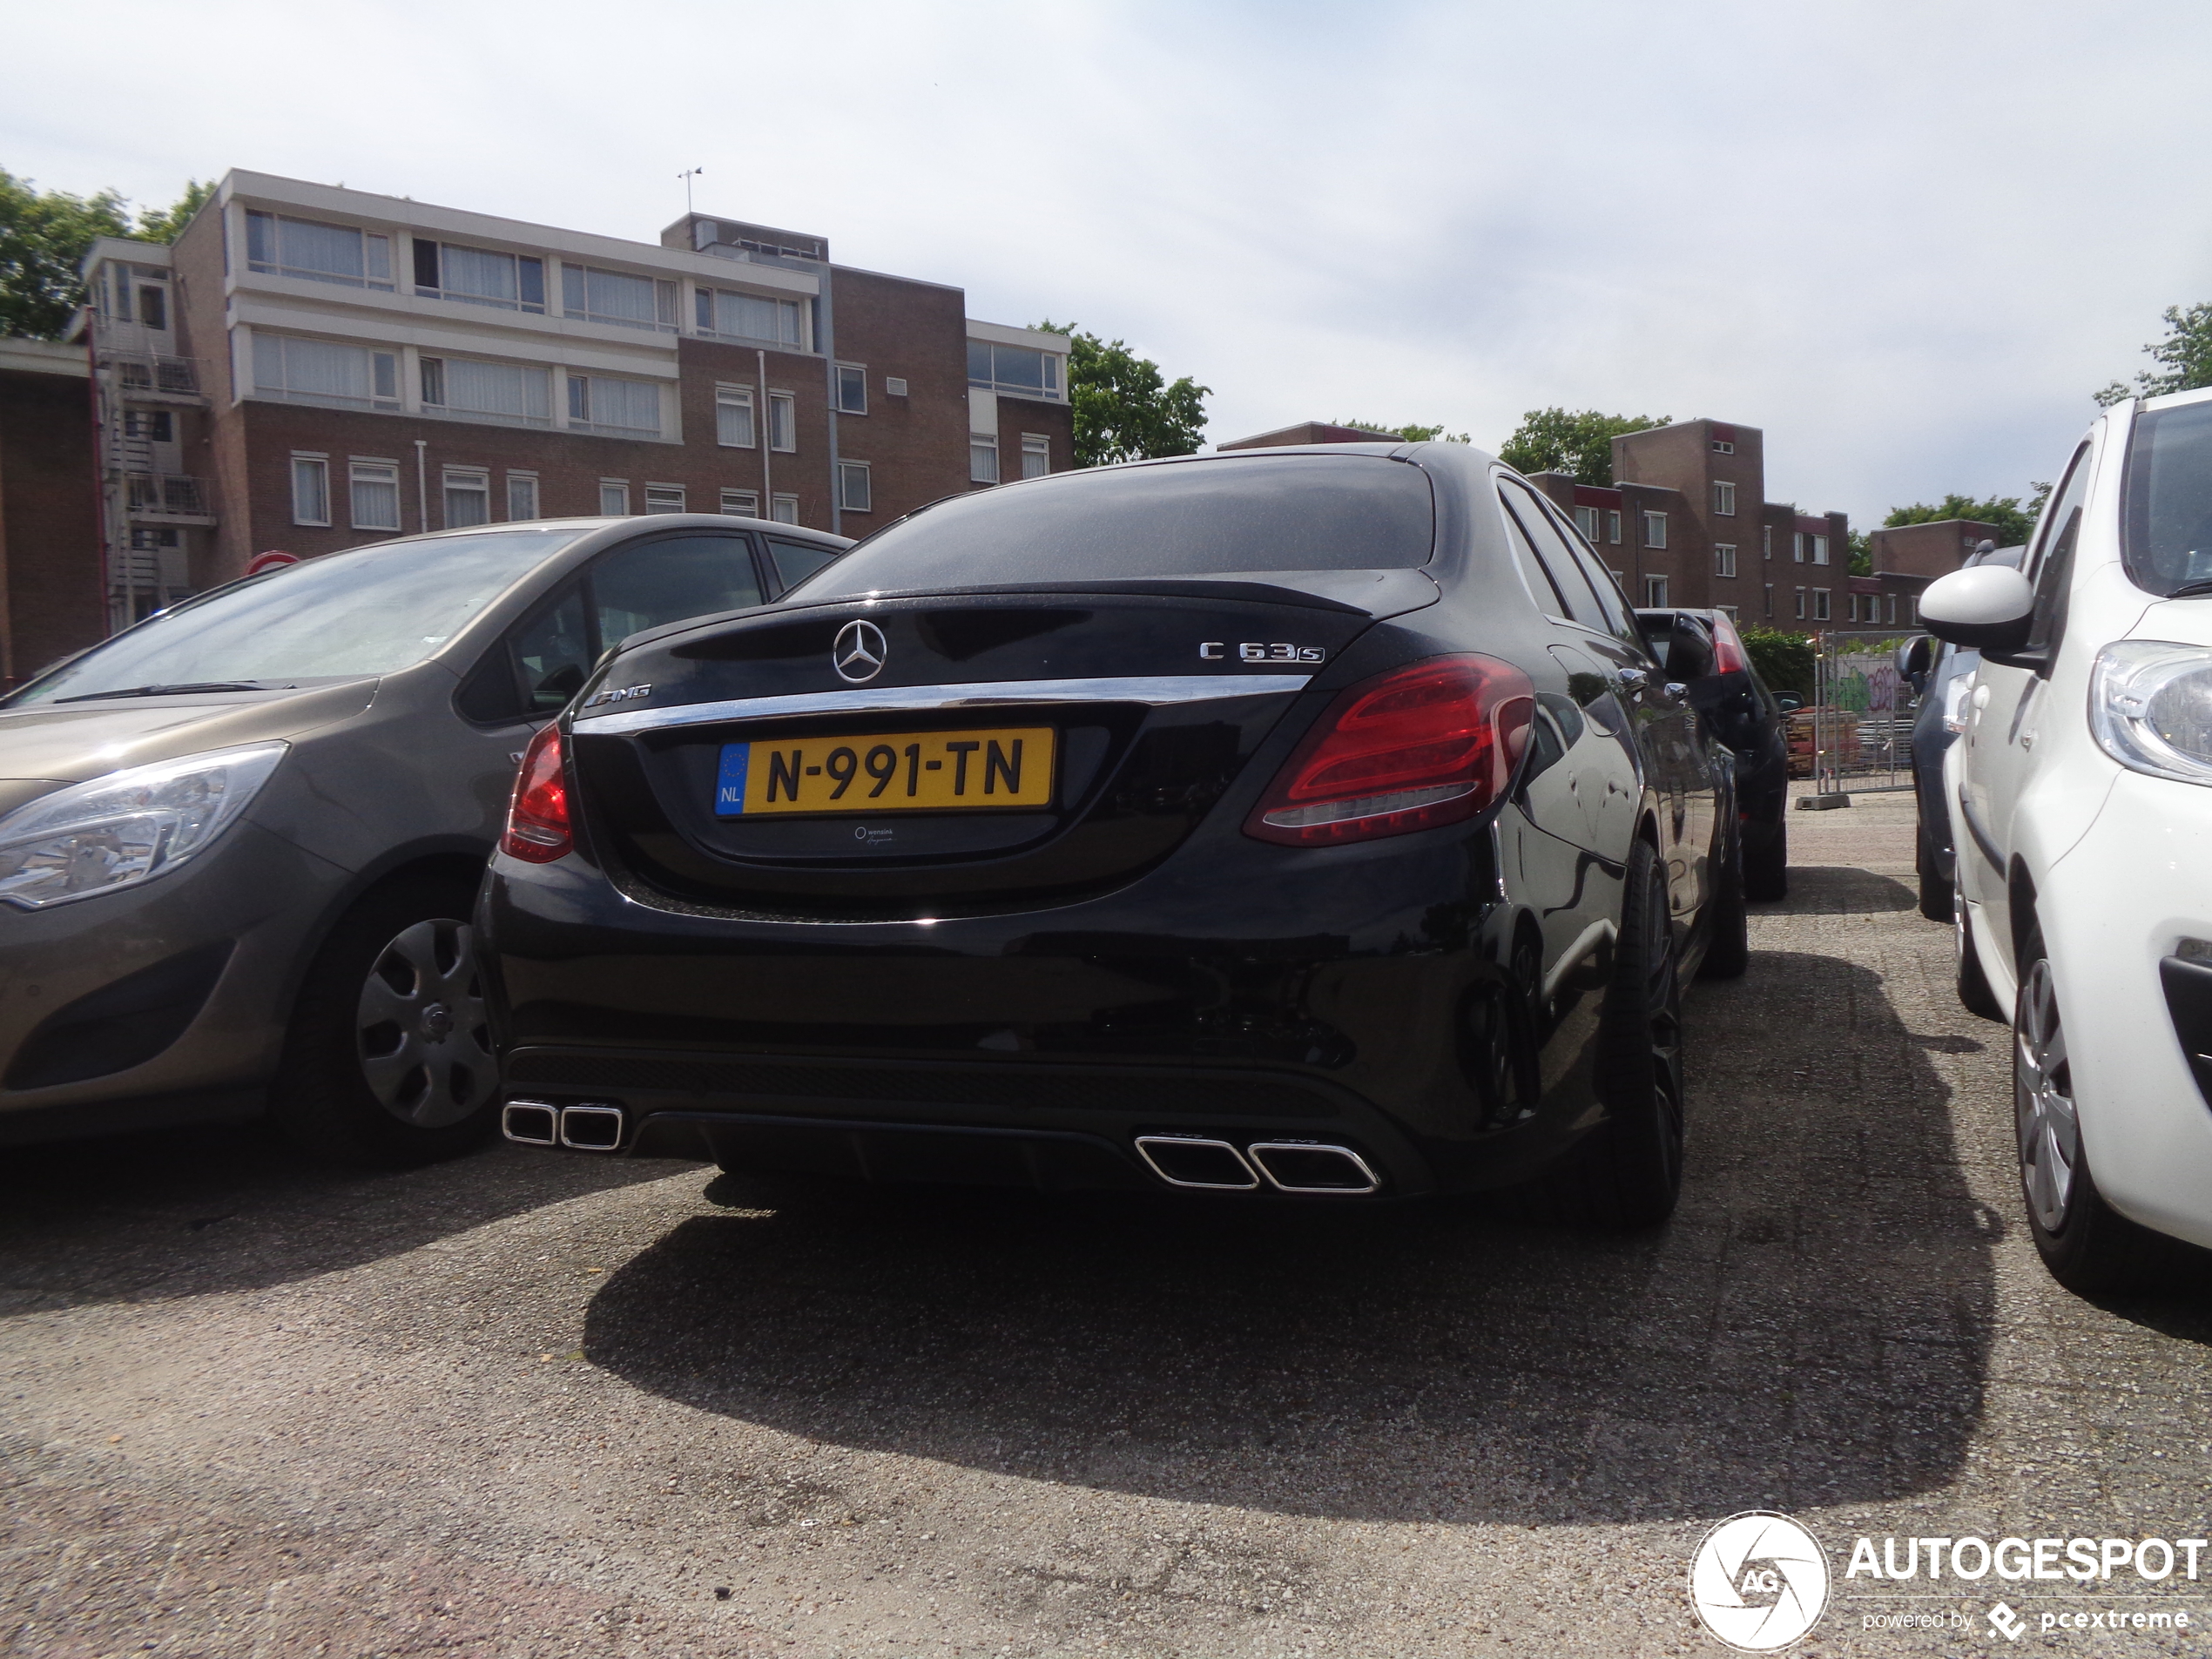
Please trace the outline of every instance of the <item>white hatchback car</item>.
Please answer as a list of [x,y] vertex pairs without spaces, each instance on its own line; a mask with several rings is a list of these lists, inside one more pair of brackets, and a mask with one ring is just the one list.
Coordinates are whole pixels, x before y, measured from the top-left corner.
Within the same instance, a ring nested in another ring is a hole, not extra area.
[[1932,634],[1982,651],[1959,740],[1946,757],[1946,798],[1954,818],[1959,995],[1973,1012],[2013,1022],[2014,1092],[2023,1191],[2034,1241],[2054,1277],[2079,1291],[2114,1288],[2146,1275],[2168,1252],[2165,1238],[2212,1247],[2212,390],[2141,400],[2107,411],[2077,445],[2018,570],[1987,564],[1941,577],[1922,596],[1922,623]]

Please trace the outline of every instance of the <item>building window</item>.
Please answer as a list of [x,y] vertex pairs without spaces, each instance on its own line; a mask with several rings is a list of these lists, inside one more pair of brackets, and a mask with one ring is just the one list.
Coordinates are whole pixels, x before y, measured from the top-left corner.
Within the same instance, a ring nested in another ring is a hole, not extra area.
[[759,500],[758,493],[752,490],[725,488],[719,491],[719,512],[727,515],[758,517],[759,511]]
[[669,333],[677,331],[677,285],[673,280],[658,280],[565,263],[561,267],[564,314],[586,320]]
[[465,359],[425,356],[419,359],[420,396],[423,412],[492,423],[547,427],[551,426],[550,369]]
[[1859,611],[1859,596],[1854,591],[1847,595],[1847,620],[1856,624],[1860,619]]
[[801,344],[799,302],[703,288],[695,291],[695,319],[698,332],[732,338],[759,341],[794,349]]
[[1773,556],[1772,525],[1762,525],[1762,559],[1770,561]]
[[1716,480],[1713,483],[1714,513],[1722,516],[1734,516],[1737,511],[1737,485],[1732,482]]
[[794,394],[771,392],[769,395],[769,436],[772,449],[781,452],[796,452],[796,399]]
[[323,341],[257,332],[253,335],[254,388],[257,395],[320,407],[395,412],[400,408],[397,354]]
[[1897,595],[1892,594],[1886,597],[1886,621],[1892,625],[1898,622],[1898,611]]
[[1642,514],[1644,545],[1655,549],[1664,549],[1667,545],[1667,516],[1661,512],[1646,511]]
[[1724,616],[1732,623],[1737,622],[1738,616],[1738,607],[1732,604],[1721,604],[1714,608]]
[[418,237],[412,239],[415,293],[421,297],[450,300],[506,309],[543,314],[545,307],[544,266],[542,259],[445,244]]
[[508,519],[516,522],[535,520],[539,516],[539,481],[536,473],[509,472],[507,475],[507,489]]
[[294,455],[291,463],[293,523],[302,525],[324,526],[330,524],[327,461],[318,457]]
[[124,412],[124,432],[126,438],[152,442],[166,443],[174,442],[174,421],[172,411],[130,409]]
[[1806,618],[1806,590],[1801,586],[1794,590],[1794,615],[1797,619],[1802,620]]
[[1713,453],[1726,455],[1734,455],[1736,446],[1732,441],[1716,439],[1711,442],[1711,449]]
[[839,501],[841,511],[872,512],[872,495],[869,464],[864,462],[841,461],[838,463]]
[[681,486],[648,483],[644,487],[644,512],[647,515],[680,513],[686,511],[685,488]]
[[773,522],[795,524],[799,523],[799,499],[796,496],[778,494],[772,496],[771,517]]
[[1805,554],[1804,550],[1805,536],[1801,532],[1792,532],[1792,553],[1793,562],[1801,563],[1804,562]]
[[489,523],[489,473],[482,469],[444,469],[442,478],[445,528],[451,529],[479,525]]
[[1811,537],[1811,563],[1816,565],[1826,565],[1829,562],[1829,539],[1826,536],[1815,535]]
[[887,396],[905,397],[908,395],[908,388],[907,380],[900,377],[885,377],[885,389]]
[[995,484],[999,482],[999,461],[997,439],[991,435],[970,434],[970,478],[972,482]]
[[166,330],[166,293],[163,287],[149,285],[141,287],[138,291],[138,311],[140,322],[146,329]]
[[836,408],[840,414],[867,415],[866,369],[861,366],[840,363],[835,366]]
[[658,437],[660,432],[660,389],[658,383],[596,375],[586,376],[571,373],[567,376],[570,426],[616,435]]
[[1607,509],[1607,544],[1620,545],[1622,540],[1622,515],[1618,509]]
[[722,446],[750,448],[755,446],[754,395],[751,387],[722,385],[716,388],[717,442]]
[[179,531],[172,527],[136,527],[130,531],[130,546],[133,551],[157,551],[176,548],[179,545]]
[[1051,471],[1049,438],[1045,435],[1024,434],[1022,437],[1022,476],[1026,479],[1045,476]]
[[401,529],[398,466],[391,462],[355,460],[349,463],[349,495],[352,527],[360,529],[396,531]]
[[970,340],[968,343],[968,375],[970,385],[1018,395],[1062,400],[1060,356],[1034,348]]
[[1664,576],[1650,575],[1643,577],[1643,605],[1651,608],[1665,608],[1669,603],[1669,579]]
[[1714,548],[1716,577],[1734,578],[1737,574],[1737,549],[1734,544],[1716,543]]
[[599,510],[602,516],[627,516],[629,512],[629,488],[626,481],[602,479],[599,487]]
[[1817,589],[1812,590],[1812,620],[1830,620],[1830,590]]
[[250,211],[247,214],[248,266],[256,272],[387,291],[394,290],[389,237],[347,227]]
[[1574,510],[1575,522],[1587,540],[1595,543],[1600,539],[1600,509],[1594,507],[1576,506]]

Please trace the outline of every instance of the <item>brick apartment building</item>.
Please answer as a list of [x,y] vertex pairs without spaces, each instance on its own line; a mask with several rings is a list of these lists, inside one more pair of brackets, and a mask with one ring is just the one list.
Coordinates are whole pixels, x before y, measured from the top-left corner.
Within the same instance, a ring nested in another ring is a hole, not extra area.
[[2000,528],[1979,521],[1952,520],[1871,530],[1868,536],[1871,577],[1855,578],[1854,617],[1868,622],[1917,622],[1919,596],[1934,578],[1958,569],[1983,541],[2002,542]]
[[99,538],[90,365],[84,347],[37,340],[0,338],[0,688],[27,676],[48,662],[95,643],[106,632],[105,595],[97,551]]
[[[1847,515],[1808,516],[1764,499],[1764,434],[1756,428],[1700,419],[1634,433],[1612,440],[1614,486],[1585,486],[1564,473],[1537,473],[1531,481],[1572,516],[1635,603],[1641,605],[1720,609],[1745,623],[1781,627],[1840,625],[1849,610]],[[1216,446],[1223,450],[1315,442],[1371,442],[1381,435],[1318,422],[1306,422]]]
[[617,513],[718,512],[772,518],[857,536],[944,495],[1072,465],[1065,336],[968,320],[960,288],[833,265],[823,238],[692,213],[644,244],[251,172],[233,172],[172,246],[106,238],[85,259],[105,597],[111,626],[240,573],[253,556],[273,548],[311,557],[381,536],[496,521]]

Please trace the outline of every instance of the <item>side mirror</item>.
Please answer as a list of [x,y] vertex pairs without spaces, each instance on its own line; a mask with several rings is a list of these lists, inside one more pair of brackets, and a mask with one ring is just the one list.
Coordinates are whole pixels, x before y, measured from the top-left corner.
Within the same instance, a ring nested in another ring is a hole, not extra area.
[[1934,637],[1996,657],[2017,651],[2027,643],[2033,620],[2034,589],[2019,570],[1992,564],[1965,568],[1936,579],[1920,598],[1920,623]]
[[1665,649],[1658,654],[1670,680],[1686,683],[1710,677],[1714,671],[1716,652],[1710,633],[1696,620],[1678,614],[1666,636]]
[[1916,696],[1925,694],[1926,678],[1932,665],[1936,641],[1924,633],[1897,647],[1894,655],[1895,668],[1900,678],[1911,685]]

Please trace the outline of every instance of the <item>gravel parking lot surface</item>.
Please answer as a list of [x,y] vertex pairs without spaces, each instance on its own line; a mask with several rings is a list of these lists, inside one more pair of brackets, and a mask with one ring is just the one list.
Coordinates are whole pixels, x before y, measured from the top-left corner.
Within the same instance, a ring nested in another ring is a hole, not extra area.
[[[1843,1576],[1855,1536],[2204,1536],[2211,1453],[2204,1282],[2101,1307],[2052,1285],[2027,1240],[2013,1177],[2005,1032],[1957,1007],[1947,933],[1913,912],[1910,797],[1865,797],[1849,812],[1792,814],[1793,897],[1756,911],[1750,975],[1693,993],[1689,1188],[1678,1218],[1656,1236],[1598,1239],[1540,1228],[1484,1205],[1271,1213],[998,1197],[792,1203],[692,1166],[563,1158],[509,1148],[403,1177],[334,1176],[230,1132],[6,1153],[0,1170],[0,1642],[24,1655],[158,1655],[1720,1654],[1688,1606],[1686,1563],[1713,1521],[1750,1507],[1793,1514],[1827,1544],[1837,1586],[1807,1652],[2199,1651],[2200,1635],[2040,1631],[2042,1612],[2160,1608],[2212,1627],[2212,1558],[2203,1582],[1880,1582]],[[1958,1609],[1964,1630],[1876,1631],[1867,1616]],[[2017,1644],[1991,1636],[1985,1612],[2000,1595],[2030,1622]]]

